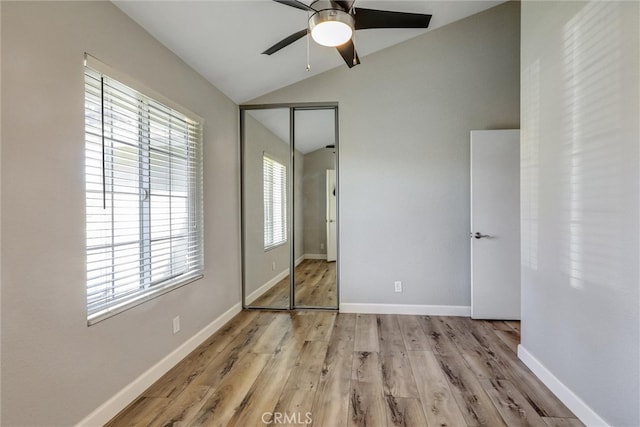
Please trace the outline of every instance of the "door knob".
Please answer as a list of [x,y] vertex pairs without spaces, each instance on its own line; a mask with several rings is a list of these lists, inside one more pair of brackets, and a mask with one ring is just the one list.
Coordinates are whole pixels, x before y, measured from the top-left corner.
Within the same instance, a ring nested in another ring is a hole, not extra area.
[[472,236],[477,239],[485,238],[489,238],[492,236],[488,235],[486,235],[479,233],[481,232],[477,232]]

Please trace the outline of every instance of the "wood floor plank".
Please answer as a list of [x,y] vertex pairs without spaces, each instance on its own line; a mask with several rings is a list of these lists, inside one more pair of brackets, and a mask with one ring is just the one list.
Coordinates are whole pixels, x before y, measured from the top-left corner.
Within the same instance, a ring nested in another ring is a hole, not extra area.
[[188,426],[190,420],[196,417],[204,404],[210,398],[214,391],[211,387],[203,386],[194,386],[186,389],[168,404],[162,411],[158,411],[153,419],[146,425],[150,427],[177,427]]
[[403,350],[394,350],[380,353],[380,361],[382,376],[384,394],[396,397],[413,398],[419,398],[418,391],[407,352]]
[[506,380],[493,380],[485,379],[480,382],[507,425],[510,426],[547,427],[546,423],[539,416],[536,411],[516,389]]
[[267,354],[245,353],[232,370],[232,375],[228,375],[216,386],[214,391],[206,399],[201,407],[196,414],[193,419],[184,420],[189,425],[226,426],[236,410],[243,400],[245,396],[271,357],[272,356]]
[[469,322],[471,332],[489,356],[493,358],[498,364],[508,380],[514,384],[518,384],[519,390],[529,403],[541,417],[549,417],[570,418],[574,416],[563,403],[549,391],[543,383],[524,365],[504,342],[494,334],[492,329],[485,322]]
[[397,317],[406,349],[409,351],[418,350],[432,350],[429,341],[416,316],[401,315]]
[[520,321],[505,321],[504,323],[509,326],[513,329],[519,334],[521,333],[520,325]]
[[295,348],[290,348],[279,353],[279,357],[272,358],[267,364],[238,406],[238,409],[231,418],[228,423],[229,426],[245,427],[254,426],[264,426],[263,417],[265,414],[272,413],[278,401],[280,395],[288,378],[290,372],[294,367],[299,355],[299,349]]
[[386,423],[386,415],[384,393],[382,389],[383,384],[379,354],[376,352],[363,352],[355,351],[353,358],[353,364],[349,405],[348,422],[348,426],[384,426]]
[[382,390],[382,383],[381,369],[379,355],[377,352],[363,352],[355,351],[353,359],[352,380],[364,383],[370,383]]
[[342,427],[347,425],[348,417],[351,376],[353,361],[353,341],[344,341],[339,338],[343,336],[339,333],[332,336],[321,372],[320,378],[312,409],[313,426],[325,426]]
[[326,358],[321,373],[320,380],[313,407],[313,424],[317,426],[334,425],[338,427],[347,425],[348,418],[351,378],[352,374],[355,340],[356,314],[336,314]]
[[312,311],[298,311],[289,313],[292,323],[293,330],[292,333],[292,337],[299,345],[301,349],[302,346],[307,339],[311,327],[316,319],[316,312]]
[[[287,405],[288,400],[282,397],[287,391],[300,392],[310,391],[315,392],[317,387],[324,361],[325,361],[328,347],[328,342],[320,341],[305,341],[302,347],[300,355],[285,385],[285,389],[278,403],[279,406]],[[305,410],[311,410],[311,404]]]
[[179,394],[195,379],[200,375],[215,356],[221,352],[237,337],[242,334],[247,333],[254,327],[259,314],[257,311],[242,311],[233,318],[219,330],[185,358],[181,363],[173,368],[159,380],[146,390],[142,395],[149,397],[164,397],[173,398]]
[[385,407],[386,403],[382,391],[372,386],[372,383],[351,380],[351,388],[348,421],[348,426],[371,427],[387,427],[387,418]]
[[420,403],[419,399],[411,398],[404,398],[389,395],[385,396],[386,404],[386,413],[387,415],[386,426],[399,426],[403,427],[422,426],[427,426],[427,422]]
[[247,349],[254,345],[257,340],[279,314],[272,312],[261,312],[254,322],[249,327],[244,329],[241,334],[234,338],[231,343],[221,350],[199,374],[191,383],[197,386],[206,386],[215,387],[230,374],[236,364],[247,351]]
[[356,314],[350,313],[336,313],[336,317],[333,328],[331,339],[351,343],[345,345],[350,345],[354,351],[356,320]]
[[513,352],[515,354],[517,354],[517,348],[520,343],[519,334],[512,329],[510,330],[496,330],[495,333]]
[[546,417],[542,417],[543,421],[545,422],[548,427],[584,427],[584,424],[579,420],[575,418],[562,418]]
[[454,398],[442,371],[439,363],[431,351],[409,351],[409,357],[414,375],[418,388],[424,413],[428,422],[428,426],[449,426],[453,427],[466,425],[464,418],[461,411]]
[[452,354],[457,354],[459,350],[455,344],[447,334],[447,330],[443,324],[441,318],[433,316],[421,316],[419,320],[422,327],[429,340],[431,348],[433,349],[434,353],[444,356]]
[[288,316],[276,316],[274,320],[270,323],[255,341],[247,350],[256,353],[262,353],[273,354],[283,338],[291,327],[291,318]]
[[505,331],[514,331],[514,330],[507,322],[509,321],[501,320],[481,320],[488,323],[493,330],[498,331],[498,330]]
[[379,343],[379,351],[382,353],[386,352],[405,351],[404,341],[401,332],[397,316],[395,315],[377,315],[376,319]]
[[358,314],[356,318],[355,339],[355,351],[366,352],[375,352],[379,351],[378,332],[376,317],[375,315],[367,314]]
[[488,356],[485,350],[469,331],[469,325],[470,319],[458,317],[449,317],[446,324],[455,329],[455,334],[454,342],[459,352],[469,367],[479,379],[487,378],[488,379],[506,379],[505,375],[500,368],[500,366],[492,357]]
[[124,410],[105,425],[105,427],[146,427],[172,400],[168,398],[163,398],[142,396],[137,400],[135,401]]
[[315,318],[313,323],[306,338],[309,341],[328,341],[332,333],[334,321],[335,321],[336,313],[332,312],[324,312],[320,311],[315,314]]
[[[295,367],[300,355],[304,341],[314,317],[300,315],[300,313],[292,313],[287,316],[291,326],[275,350],[272,358],[267,364],[241,402],[238,409],[229,422],[229,426],[245,427],[250,426],[264,426],[263,417],[267,413],[271,413],[277,405],[279,398],[291,372]],[[286,313],[282,313],[283,318]]]
[[444,356],[435,354],[438,360],[448,382],[453,395],[459,406],[466,423],[468,427],[485,426],[490,427],[505,426],[505,423],[495,407],[492,403],[476,377],[465,363],[462,357],[458,354],[452,354]]
[[[274,410],[273,413],[280,413],[295,417],[296,420],[302,417],[306,419],[307,414],[312,414],[315,395],[317,391],[324,360],[325,360],[328,347],[328,342],[322,341],[305,341],[298,359],[294,368],[291,372],[289,376]],[[287,423],[280,423],[283,425],[290,425]]]

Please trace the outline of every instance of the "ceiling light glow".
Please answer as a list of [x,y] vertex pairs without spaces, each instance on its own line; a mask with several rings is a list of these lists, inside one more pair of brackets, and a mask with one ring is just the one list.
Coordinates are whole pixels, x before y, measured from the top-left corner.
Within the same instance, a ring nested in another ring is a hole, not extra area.
[[322,10],[314,14],[309,20],[309,26],[313,40],[321,45],[331,47],[339,46],[349,41],[353,35],[354,23],[354,18],[349,14],[343,11],[329,9],[327,10]]

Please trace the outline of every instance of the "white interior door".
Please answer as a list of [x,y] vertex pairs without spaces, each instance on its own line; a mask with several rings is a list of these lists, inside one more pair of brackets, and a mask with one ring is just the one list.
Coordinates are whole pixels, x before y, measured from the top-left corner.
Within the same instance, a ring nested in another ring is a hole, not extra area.
[[336,261],[337,255],[336,217],[336,171],[329,169],[326,172],[326,189],[327,193],[326,198],[327,198],[326,205],[327,207],[326,218],[327,262]]
[[471,314],[474,319],[520,319],[520,176],[519,130],[492,130],[490,131],[471,131],[471,269],[472,299]]

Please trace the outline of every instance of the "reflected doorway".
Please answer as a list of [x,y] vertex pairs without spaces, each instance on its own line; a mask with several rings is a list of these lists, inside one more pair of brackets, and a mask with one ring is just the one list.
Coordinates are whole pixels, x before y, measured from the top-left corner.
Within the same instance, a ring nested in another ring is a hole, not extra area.
[[338,309],[338,181],[338,140],[337,105],[294,104],[283,105],[241,106],[242,196],[243,286],[243,306],[249,308],[285,309],[304,308]]

